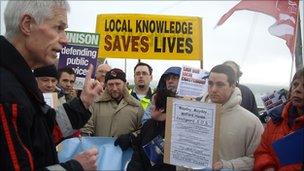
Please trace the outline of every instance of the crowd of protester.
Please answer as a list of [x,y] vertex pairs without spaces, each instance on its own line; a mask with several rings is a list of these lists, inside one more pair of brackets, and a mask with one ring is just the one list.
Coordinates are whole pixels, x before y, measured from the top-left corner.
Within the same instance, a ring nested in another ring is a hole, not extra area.
[[[9,1],[5,11],[6,35],[0,37],[1,48],[0,67],[0,81],[1,85],[0,104],[1,123],[0,128],[0,151],[1,155],[0,170],[97,170],[96,161],[98,157],[98,150],[94,147],[86,150],[67,162],[59,163],[55,146],[67,138],[82,136],[94,136],[115,137],[114,145],[124,150],[132,148],[134,152],[127,168],[131,171],[150,170],[188,170],[162,162],[152,164],[142,147],[156,137],[165,138],[167,97],[175,97],[182,68],[175,66],[169,67],[160,78],[155,89],[150,84],[153,79],[153,69],[148,63],[140,62],[134,67],[134,86],[131,90],[128,85],[125,72],[118,68],[113,68],[105,63],[96,67],[96,75],[92,76],[94,66],[89,66],[83,89],[77,91],[74,87],[76,75],[72,68],[66,67],[58,69],[54,64],[58,53],[67,43],[67,38],[65,34],[69,5],[67,1]],[[272,145],[276,141],[291,133],[304,128],[304,69],[297,70],[291,82],[287,100],[279,113],[279,118],[269,120],[264,127],[260,120],[254,95],[248,87],[239,83],[242,73],[238,64],[233,61],[227,61],[222,64],[216,65],[210,70],[208,78],[208,91],[199,100],[203,103],[215,103],[220,105],[223,109],[220,114],[220,127],[219,160],[214,162],[211,169],[248,170],[266,171],[277,170],[304,170],[304,161],[282,165]],[[44,99],[43,93],[55,93],[60,103],[53,108],[47,105]]]

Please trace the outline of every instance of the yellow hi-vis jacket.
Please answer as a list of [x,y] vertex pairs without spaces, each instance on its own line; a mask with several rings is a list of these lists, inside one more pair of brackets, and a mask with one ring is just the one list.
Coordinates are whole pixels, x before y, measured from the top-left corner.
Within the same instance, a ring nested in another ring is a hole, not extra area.
[[150,87],[149,89],[146,96],[140,100],[137,95],[134,89],[130,90],[129,91],[130,95],[131,95],[139,101],[144,110],[146,110],[146,108],[150,105],[152,96],[152,91]]

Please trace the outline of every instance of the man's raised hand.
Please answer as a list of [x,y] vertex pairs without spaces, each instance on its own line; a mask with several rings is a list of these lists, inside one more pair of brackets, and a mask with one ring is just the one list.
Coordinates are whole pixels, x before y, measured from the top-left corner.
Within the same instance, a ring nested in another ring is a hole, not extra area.
[[91,78],[93,71],[93,66],[94,65],[90,64],[86,75],[83,89],[82,94],[81,92],[80,98],[85,107],[87,108],[93,103],[96,96],[100,95],[103,90],[103,86],[99,83],[100,82]]

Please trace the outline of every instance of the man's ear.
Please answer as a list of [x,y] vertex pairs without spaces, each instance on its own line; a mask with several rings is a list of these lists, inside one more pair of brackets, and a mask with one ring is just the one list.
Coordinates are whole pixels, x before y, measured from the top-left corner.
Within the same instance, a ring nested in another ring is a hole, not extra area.
[[32,24],[34,19],[33,18],[33,17],[27,14],[26,14],[22,16],[19,24],[20,30],[23,33],[21,34],[29,35],[31,32],[31,24]]

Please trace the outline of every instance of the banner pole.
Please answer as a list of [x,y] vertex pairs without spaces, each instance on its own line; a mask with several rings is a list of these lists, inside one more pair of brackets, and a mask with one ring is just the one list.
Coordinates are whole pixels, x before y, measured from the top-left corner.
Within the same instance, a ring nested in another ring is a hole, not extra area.
[[300,22],[301,24],[300,15],[300,11],[299,9],[297,20],[296,32],[295,49],[294,58],[295,56],[295,63],[296,71],[297,71],[302,68],[303,68],[303,58],[302,51],[303,49],[301,33],[301,29]]

